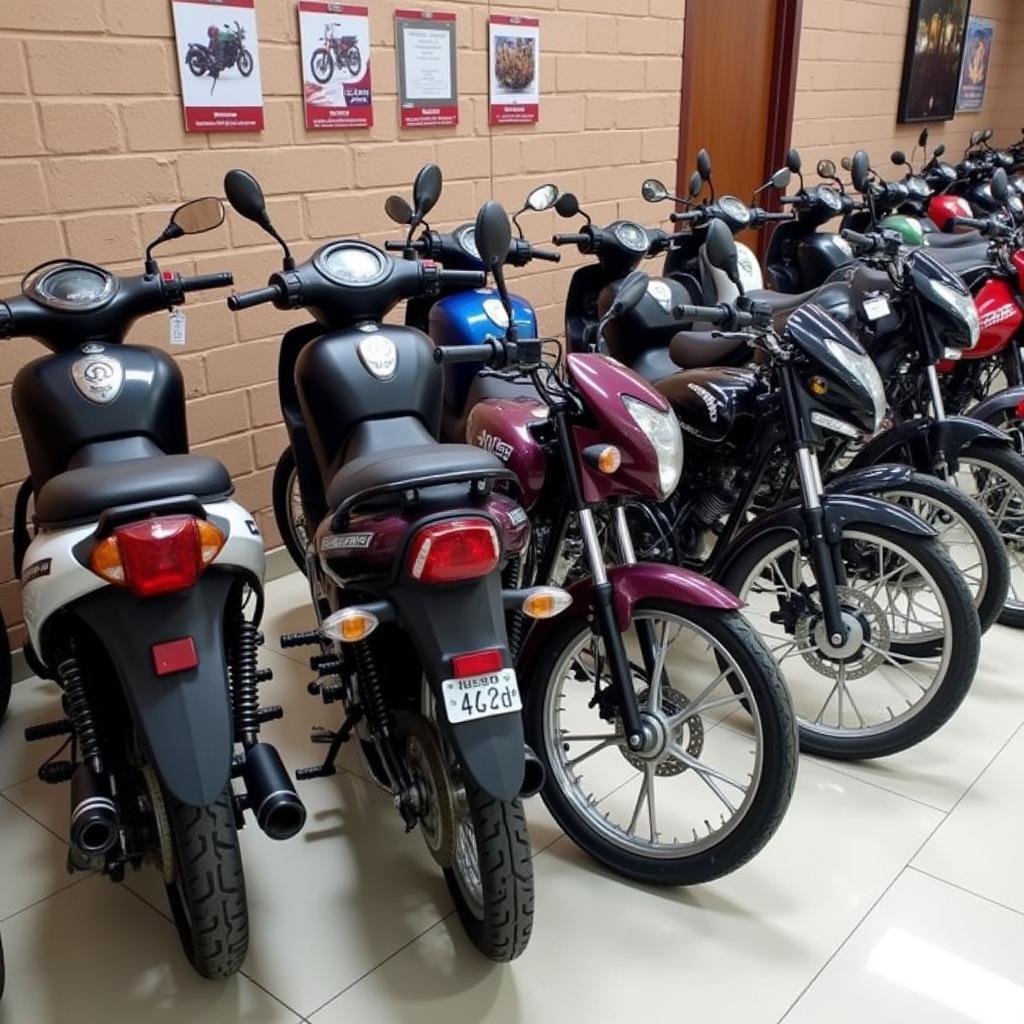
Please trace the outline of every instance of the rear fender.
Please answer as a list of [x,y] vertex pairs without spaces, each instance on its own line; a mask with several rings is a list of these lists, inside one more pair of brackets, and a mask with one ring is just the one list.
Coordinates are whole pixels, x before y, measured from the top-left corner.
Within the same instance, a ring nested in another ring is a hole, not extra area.
[[949,416],[942,420],[922,418],[902,422],[874,438],[859,452],[850,465],[851,470],[891,461],[904,461],[904,453],[909,451],[911,463],[918,471],[931,473],[941,458],[953,465],[962,450],[971,444],[1012,445],[1012,441],[1005,433],[978,419],[962,416]]
[[1009,412],[1015,416],[1024,415],[1024,385],[1005,389],[988,397],[969,410],[967,417],[971,419],[978,420],[992,425],[1001,420],[1004,413]]

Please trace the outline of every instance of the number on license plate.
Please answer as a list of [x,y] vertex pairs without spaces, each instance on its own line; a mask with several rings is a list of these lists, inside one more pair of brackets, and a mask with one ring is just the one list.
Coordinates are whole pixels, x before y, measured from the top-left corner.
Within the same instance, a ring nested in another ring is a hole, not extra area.
[[446,714],[450,722],[457,723],[520,711],[522,707],[515,670],[511,668],[505,668],[498,671],[463,678],[449,679],[442,682],[442,691]]

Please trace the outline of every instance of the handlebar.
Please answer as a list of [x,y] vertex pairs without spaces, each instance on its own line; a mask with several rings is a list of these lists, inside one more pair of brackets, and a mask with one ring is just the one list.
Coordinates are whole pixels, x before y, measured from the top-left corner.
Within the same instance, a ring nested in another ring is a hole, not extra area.
[[238,311],[269,302],[276,302],[281,294],[281,290],[275,285],[240,293],[234,293],[228,297],[227,302],[228,308],[233,311]]
[[434,359],[436,363],[445,365],[474,363],[485,364],[494,369],[511,368],[532,368],[540,365],[542,352],[542,341],[538,339],[528,339],[517,341],[511,341],[503,339],[491,339],[480,344],[452,346],[437,346],[434,350]]
[[673,223],[685,223],[695,221],[707,216],[705,210],[698,210],[696,211],[690,211],[681,213],[676,211],[671,212],[669,220]]
[[840,233],[841,237],[853,246],[861,255],[868,255],[886,249],[885,239],[877,235],[864,234],[850,229],[842,229]]
[[228,287],[234,284],[233,274],[228,272],[213,273],[181,278],[180,285],[182,293]]
[[552,244],[559,246],[566,245],[585,245],[589,244],[591,240],[589,234],[579,233],[572,234],[557,234],[552,237]]
[[953,217],[947,222],[953,227],[965,227],[975,229],[982,232],[986,232],[991,227],[991,222],[986,219],[982,219],[966,217]]
[[424,254],[428,252],[428,241],[424,238],[412,240],[408,245],[404,242],[393,240],[386,240],[384,246],[386,251],[393,252],[403,252],[407,249]]
[[550,252],[543,250],[534,249],[531,254],[532,258],[555,263],[560,262],[561,258],[561,254],[556,252]]
[[480,287],[486,283],[486,275],[484,271],[468,270],[455,270],[437,269],[437,280],[443,285],[463,285],[471,287]]
[[751,311],[740,310],[726,302],[715,306],[699,306],[683,304],[674,307],[672,313],[675,319],[698,321],[724,326],[730,330],[753,326],[758,327],[771,326],[771,309],[764,303],[754,303]]

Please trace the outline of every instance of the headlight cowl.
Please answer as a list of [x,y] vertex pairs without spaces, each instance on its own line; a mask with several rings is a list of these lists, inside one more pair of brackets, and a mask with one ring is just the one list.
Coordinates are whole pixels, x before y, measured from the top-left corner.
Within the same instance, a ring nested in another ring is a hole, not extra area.
[[663,412],[638,399],[622,395],[622,401],[631,418],[646,436],[652,446],[657,462],[660,497],[664,499],[674,492],[680,479],[683,463],[683,440],[678,421],[672,411]]

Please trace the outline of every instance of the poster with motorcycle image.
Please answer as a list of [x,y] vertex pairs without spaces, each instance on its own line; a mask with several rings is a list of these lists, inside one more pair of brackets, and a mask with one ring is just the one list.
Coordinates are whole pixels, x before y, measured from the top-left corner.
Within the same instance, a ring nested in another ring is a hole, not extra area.
[[309,0],[299,0],[299,11],[305,118],[307,130],[371,127],[373,122],[368,8]]
[[265,125],[254,0],[172,0],[178,61],[181,80],[186,132],[261,131]]
[[538,19],[511,15],[491,15],[489,21],[490,125],[536,123],[539,119],[539,74],[540,52]]

